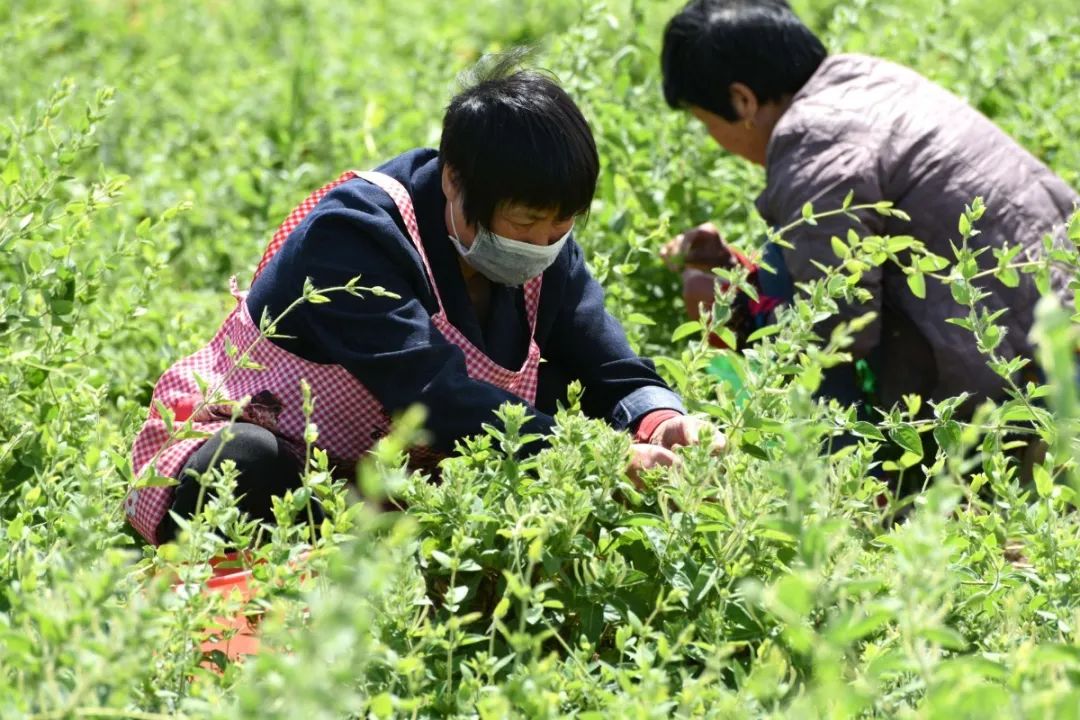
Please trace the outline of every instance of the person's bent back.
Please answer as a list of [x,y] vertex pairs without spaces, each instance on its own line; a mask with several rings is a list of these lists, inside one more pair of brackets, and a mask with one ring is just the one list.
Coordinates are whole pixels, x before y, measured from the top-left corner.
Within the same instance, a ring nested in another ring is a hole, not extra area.
[[[1022,244],[1027,259],[1040,257],[1044,235],[1053,234],[1063,243],[1065,225],[1080,199],[1060,178],[967,103],[916,73],[886,60],[860,55],[826,56],[824,47],[783,2],[772,0],[694,0],[670,22],[665,35],[663,61],[666,97],[671,106],[691,110],[723,148],[766,167],[767,186],[756,202],[760,213],[774,227],[797,221],[807,201],[818,211],[839,209],[851,190],[856,204],[888,200],[911,216],[910,222],[874,214],[861,215],[860,235],[913,235],[939,256],[953,257],[950,242],[958,242],[957,219],[977,195],[984,198],[988,209],[971,244],[976,248]],[[914,297],[899,266],[889,264],[864,273],[861,284],[873,295],[867,304],[844,308],[838,320],[876,310],[879,319],[856,337],[855,357],[874,357],[887,404],[912,391],[936,399],[967,392],[979,397],[999,397],[1003,382],[987,365],[970,332],[945,320],[966,315],[943,283],[927,283],[925,301]],[[1038,292],[1030,275],[1022,275],[1018,286],[1011,289],[992,279],[982,285],[990,294],[982,304],[990,311],[1007,309],[1000,321],[1009,329],[998,351],[1006,357],[1033,355],[1028,336]],[[783,251],[783,262],[795,283],[821,276],[814,263],[837,264],[829,238],[844,235],[853,222],[840,216],[794,229],[785,236],[795,247]],[[1068,277],[1052,277],[1053,290],[1065,299]],[[987,250],[980,261],[992,268],[993,255]]]

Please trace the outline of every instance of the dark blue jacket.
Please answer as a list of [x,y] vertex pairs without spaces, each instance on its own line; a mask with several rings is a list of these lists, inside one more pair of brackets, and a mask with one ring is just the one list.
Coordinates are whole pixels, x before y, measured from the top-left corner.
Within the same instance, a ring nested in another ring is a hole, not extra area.
[[[512,394],[467,375],[462,351],[443,337],[430,320],[438,304],[397,210],[386,192],[363,180],[355,178],[330,191],[291,235],[251,288],[247,301],[252,317],[276,317],[301,294],[306,276],[318,288],[341,286],[357,275],[362,286],[379,285],[400,295],[401,299],[333,294],[331,303],[298,305],[278,326],[278,333],[292,337],[272,341],[308,361],[340,365],[350,372],[393,414],[417,402],[429,408],[426,426],[434,449],[446,452],[462,437],[480,432],[482,423],[495,423],[494,410],[507,401],[521,401]],[[544,274],[535,335],[542,357],[538,396],[527,431],[545,433],[553,427],[552,415],[570,380],[579,379],[584,387],[582,406],[587,415],[606,419],[613,427],[632,429],[640,418],[654,409],[683,409],[681,401],[658,376],[652,363],[637,356],[630,348],[618,322],[605,311],[602,287],[588,273],[581,249],[571,237],[555,263]],[[445,197],[441,188],[441,167],[435,150],[419,149],[398,157],[377,169],[401,182],[412,196],[422,240],[450,322],[477,347],[504,368],[519,369],[529,347],[523,290],[492,283],[487,322],[479,320],[467,293],[457,254],[445,230]]]

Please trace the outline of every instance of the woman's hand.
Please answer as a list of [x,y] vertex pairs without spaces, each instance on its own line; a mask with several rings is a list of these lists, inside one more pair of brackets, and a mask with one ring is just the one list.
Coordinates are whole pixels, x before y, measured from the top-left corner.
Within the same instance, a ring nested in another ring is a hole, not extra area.
[[636,443],[631,446],[631,457],[627,472],[630,479],[639,490],[643,488],[641,474],[646,470],[657,467],[669,467],[677,465],[682,461],[669,449],[654,444],[642,443]]
[[648,443],[636,443],[631,446],[631,458],[627,471],[629,477],[640,490],[642,488],[641,475],[645,470],[657,467],[670,467],[679,465],[681,461],[672,451],[679,446],[697,445],[702,437],[708,438],[712,454],[719,454],[725,451],[727,446],[726,437],[710,423],[690,416],[679,415],[664,421],[653,432]]
[[659,254],[665,265],[674,272],[679,272],[686,268],[694,268],[708,270],[715,267],[733,268],[738,260],[738,255],[722,238],[716,226],[711,223],[704,223],[677,236],[660,248]]
[[650,445],[661,447],[670,451],[681,446],[695,445],[699,443],[699,438],[706,437],[710,443],[710,449],[713,454],[719,454],[725,451],[727,447],[726,437],[709,422],[688,415],[680,415],[668,419],[657,426],[649,440]]
[[710,272],[691,268],[687,268],[682,271],[683,289],[683,298],[688,317],[692,320],[700,319],[702,305],[707,312],[713,307],[715,296],[715,287],[718,277]]

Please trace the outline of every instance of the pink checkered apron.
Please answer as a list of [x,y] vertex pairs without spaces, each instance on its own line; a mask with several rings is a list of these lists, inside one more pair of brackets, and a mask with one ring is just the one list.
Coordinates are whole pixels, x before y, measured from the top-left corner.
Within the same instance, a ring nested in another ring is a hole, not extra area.
[[[131,453],[134,476],[141,477],[153,461],[158,474],[175,479],[189,457],[215,432],[229,424],[232,407],[206,407],[197,376],[211,394],[220,387],[219,397],[246,402],[240,419],[266,427],[292,447],[302,450],[305,422],[302,410],[301,379],[309,382],[315,402],[311,420],[319,429],[318,445],[341,467],[350,467],[389,430],[390,419],[381,404],[353,375],[339,365],[317,364],[298,357],[263,337],[244,300],[246,293],[237,291],[235,278],[229,283],[237,304],[209,344],[169,368],[155,386],[149,416],[137,436]],[[448,320],[421,240],[411,199],[401,183],[381,173],[350,171],[310,195],[278,228],[254,274],[256,279],[290,234],[330,189],[357,176],[378,186],[392,197],[433,288],[439,309],[430,319],[446,339],[463,350],[468,376],[504,389],[531,405],[535,402],[540,351],[532,337],[525,362],[517,372],[502,367],[482,353]],[[131,489],[124,504],[130,524],[150,542],[157,543],[156,529],[173,501],[173,486]],[[542,275],[524,284],[527,319],[534,335]],[[169,439],[189,417],[199,437]],[[245,354],[263,369],[238,368],[234,358]],[[175,423],[168,426],[157,408],[158,402],[175,413]]]

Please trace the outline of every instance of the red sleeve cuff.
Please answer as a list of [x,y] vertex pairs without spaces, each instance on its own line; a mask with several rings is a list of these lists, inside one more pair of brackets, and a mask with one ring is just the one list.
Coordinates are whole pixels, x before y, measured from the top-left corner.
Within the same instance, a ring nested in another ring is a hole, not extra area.
[[674,409],[660,409],[649,412],[642,417],[634,434],[635,441],[641,443],[647,443],[652,436],[659,425],[670,418],[684,414]]
[[741,264],[750,274],[757,273],[758,267],[748,256],[736,249],[728,247],[728,248],[739,264]]

